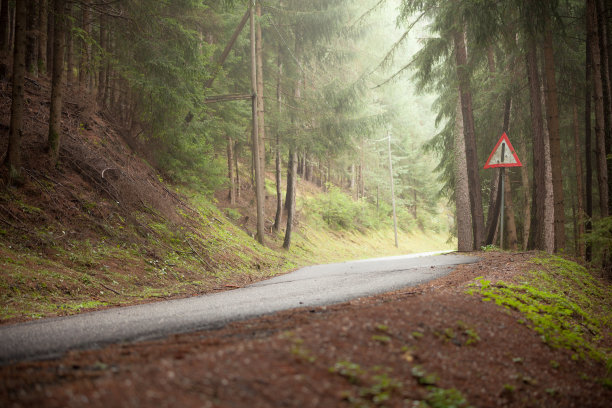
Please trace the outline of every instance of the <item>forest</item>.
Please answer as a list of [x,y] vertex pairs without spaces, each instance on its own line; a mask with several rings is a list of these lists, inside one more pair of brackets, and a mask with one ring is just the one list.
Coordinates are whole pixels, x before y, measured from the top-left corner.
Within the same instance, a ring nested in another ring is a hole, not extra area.
[[0,0],[0,406],[191,407],[608,407],[612,398],[612,66],[612,0]]
[[[312,181],[326,191],[372,205],[390,219],[392,211],[401,228],[434,228],[447,204],[453,211],[452,229],[460,251],[476,250],[500,243],[499,213],[504,208],[503,248],[574,254],[612,271],[612,194],[612,106],[610,54],[612,50],[611,2],[606,0],[524,1],[493,2],[470,0],[435,1],[391,0],[351,1],[297,0],[242,1],[150,0],[107,1],[79,0],[2,0],[0,11],[0,73],[6,106],[10,106],[10,125],[2,129],[4,188],[22,188],[31,161],[44,161],[48,169],[61,167],[65,128],[62,124],[66,92],[77,92],[89,108],[103,113],[119,130],[126,143],[172,183],[187,185],[205,193],[226,189],[230,203],[235,203],[245,182],[253,185],[257,241],[266,244],[266,230],[284,231],[284,247],[289,249],[295,221],[296,180]],[[23,150],[24,124],[32,113],[23,89],[44,79],[50,81],[47,129],[40,157],[27,157]],[[490,151],[505,131],[523,165],[518,169],[482,169]],[[350,223],[341,211],[326,214],[329,223]],[[266,194],[275,200],[275,212],[266,211]]]

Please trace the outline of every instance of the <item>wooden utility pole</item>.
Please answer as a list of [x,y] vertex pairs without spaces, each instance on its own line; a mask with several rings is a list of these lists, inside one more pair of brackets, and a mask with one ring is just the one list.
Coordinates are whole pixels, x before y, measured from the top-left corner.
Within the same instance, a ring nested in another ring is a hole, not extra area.
[[396,211],[394,191],[394,182],[392,165],[391,146],[391,134],[392,133],[388,132],[388,157],[389,161],[390,181],[391,191],[392,203],[393,217],[394,227],[395,243],[396,249],[398,246],[397,224]]
[[257,63],[256,46],[255,23],[255,0],[253,0],[250,9],[250,24],[251,56],[251,75],[252,97],[252,139],[253,161],[255,176],[256,199],[257,215],[257,239],[260,244],[264,245],[264,202],[265,198],[264,193],[264,179],[261,167],[259,142],[258,121],[257,90]]

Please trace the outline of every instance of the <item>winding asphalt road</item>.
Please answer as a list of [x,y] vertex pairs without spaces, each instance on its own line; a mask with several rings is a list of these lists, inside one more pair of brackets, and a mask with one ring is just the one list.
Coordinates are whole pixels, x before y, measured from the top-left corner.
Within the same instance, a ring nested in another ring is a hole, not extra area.
[[460,264],[477,262],[478,258],[452,254],[441,255],[418,254],[308,267],[236,290],[214,294],[129,307],[116,308],[67,317],[46,319],[20,324],[0,327],[0,365],[23,360],[34,360],[58,357],[69,350],[101,347],[107,344],[158,338],[172,334],[222,327],[231,321],[242,320],[293,308],[322,306],[347,301],[355,298],[378,294],[416,285],[445,275]]

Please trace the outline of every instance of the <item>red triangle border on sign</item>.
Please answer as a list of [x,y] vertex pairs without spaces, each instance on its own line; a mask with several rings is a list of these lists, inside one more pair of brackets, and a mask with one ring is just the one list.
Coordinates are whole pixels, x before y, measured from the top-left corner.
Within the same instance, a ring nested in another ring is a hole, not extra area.
[[[492,151],[484,166],[484,169],[492,168],[509,167],[522,167],[522,164],[517,155],[514,148],[510,142],[506,133],[504,132],[495,146]],[[505,142],[513,156],[517,163],[506,163],[490,164],[491,159],[503,141]]]

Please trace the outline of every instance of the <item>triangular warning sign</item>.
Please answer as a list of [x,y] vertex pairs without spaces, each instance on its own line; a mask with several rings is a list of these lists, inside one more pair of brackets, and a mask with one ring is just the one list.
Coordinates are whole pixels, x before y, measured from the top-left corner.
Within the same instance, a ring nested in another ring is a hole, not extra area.
[[494,148],[485,164],[484,168],[515,167],[521,167],[522,165],[516,153],[505,132],[504,132]]

